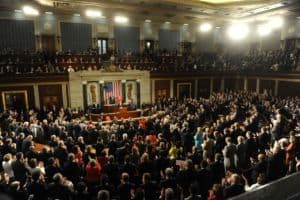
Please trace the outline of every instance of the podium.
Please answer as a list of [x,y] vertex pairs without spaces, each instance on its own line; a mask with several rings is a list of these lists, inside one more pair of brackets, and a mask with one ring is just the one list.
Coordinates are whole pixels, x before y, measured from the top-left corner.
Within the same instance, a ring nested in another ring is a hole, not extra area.
[[115,113],[119,111],[119,106],[116,104],[107,104],[103,106],[103,112],[106,113]]

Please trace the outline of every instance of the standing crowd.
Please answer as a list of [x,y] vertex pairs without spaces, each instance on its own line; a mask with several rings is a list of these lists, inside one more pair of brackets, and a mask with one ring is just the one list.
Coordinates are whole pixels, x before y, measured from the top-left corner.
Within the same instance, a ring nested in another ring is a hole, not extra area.
[[71,117],[71,113],[63,109],[56,111],[50,109],[42,111],[34,110],[19,112],[14,110],[4,111],[0,114],[1,135],[0,140],[0,154],[1,166],[0,191],[6,198],[14,200],[33,199],[39,200],[54,199],[68,200],[73,199],[88,199],[107,200],[111,199],[130,200],[158,200],[223,200],[257,188],[264,184],[300,170],[300,144],[297,137],[300,115],[299,98],[292,97],[283,98],[244,91],[213,93],[208,99],[187,99],[183,100],[160,98],[151,106],[151,114],[148,118],[115,120],[108,123],[103,121],[93,122]]

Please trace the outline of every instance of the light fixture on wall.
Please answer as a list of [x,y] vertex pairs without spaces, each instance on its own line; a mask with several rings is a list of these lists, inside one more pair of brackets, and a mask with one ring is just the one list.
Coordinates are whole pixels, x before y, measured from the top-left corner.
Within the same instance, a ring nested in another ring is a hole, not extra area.
[[146,23],[150,23],[153,22],[149,19],[146,19],[145,21]]
[[94,18],[101,17],[102,13],[100,11],[96,10],[86,10],[85,14],[86,14],[87,17]]
[[245,39],[249,32],[249,29],[247,25],[245,24],[234,24],[232,25],[228,28],[227,33],[230,38],[234,40],[240,40]]
[[207,32],[211,31],[212,27],[213,26],[209,23],[204,23],[202,24],[201,24],[199,28],[201,32]]
[[271,17],[273,18],[269,21],[269,25],[273,28],[279,28],[283,25],[284,21],[283,18],[279,17]]
[[182,25],[187,26],[190,25],[186,23]]
[[115,16],[114,21],[117,23],[127,23],[129,21],[127,17],[123,16]]
[[45,14],[49,15],[53,15],[53,12],[49,11],[46,11]]
[[171,24],[171,22],[170,21],[166,21],[165,24]]
[[257,30],[258,35],[262,37],[267,36],[271,33],[272,29],[273,28],[268,25],[270,24],[260,24],[262,25],[258,25]]
[[82,16],[78,13],[73,14],[74,17],[78,17]]
[[36,9],[30,6],[24,6],[22,9],[25,15],[36,16],[38,16],[39,15],[39,11]]

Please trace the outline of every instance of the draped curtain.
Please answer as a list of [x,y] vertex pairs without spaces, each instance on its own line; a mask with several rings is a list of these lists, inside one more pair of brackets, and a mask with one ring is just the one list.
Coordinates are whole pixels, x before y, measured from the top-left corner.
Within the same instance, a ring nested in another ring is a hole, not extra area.
[[174,50],[178,50],[179,36],[179,31],[170,30],[164,29],[160,29],[159,32],[159,48],[161,49],[165,49],[170,51]]
[[22,50],[26,49],[27,50],[35,50],[35,42],[34,25],[33,21],[25,20],[11,20],[1,19],[0,22],[0,27],[2,27],[0,33],[0,48],[9,48]]
[[63,51],[73,50],[78,51],[84,51],[92,47],[92,28],[91,24],[77,23],[73,23],[61,22],[61,37],[62,47]]
[[139,27],[131,27],[118,26],[114,27],[114,32],[116,47],[116,49],[122,53],[131,52],[139,52],[139,40],[140,32]]

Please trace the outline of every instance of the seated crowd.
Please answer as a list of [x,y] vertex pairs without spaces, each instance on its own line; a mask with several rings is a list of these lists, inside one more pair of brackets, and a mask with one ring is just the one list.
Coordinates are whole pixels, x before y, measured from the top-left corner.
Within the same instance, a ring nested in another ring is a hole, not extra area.
[[[204,71],[233,71],[237,72],[250,71],[261,71],[266,72],[273,71],[294,71],[298,65],[299,52],[297,49],[291,50],[257,51],[252,51],[246,54],[232,54],[205,52],[197,54],[189,54],[169,53],[165,50],[160,50],[154,53],[149,53],[145,52],[141,54],[124,54],[113,52],[109,52],[104,55],[98,54],[96,50],[91,49],[87,51],[79,53],[69,51],[67,52],[58,52],[54,54],[43,52],[33,52],[27,51],[21,52],[10,50],[2,50],[0,56],[0,74],[31,74],[54,73],[64,73],[78,71],[84,71],[101,70],[105,68],[107,62],[113,62],[119,69],[126,70],[148,70],[152,72],[175,72]],[[113,57],[113,61],[109,59]]]
[[[92,122],[72,117],[72,113],[64,112],[30,110],[22,112],[11,110],[0,113],[1,136],[0,141],[1,177],[0,191],[14,200],[31,199],[41,200],[46,199],[95,199],[102,200],[115,199],[126,200],[135,199],[158,200],[196,200],[222,200],[252,190],[266,183],[300,170],[300,144],[297,138],[300,117],[299,98],[281,98],[268,95],[242,91],[234,92],[214,93],[207,99],[187,99],[183,100],[160,98],[152,106],[152,113],[148,118],[123,120],[106,123],[102,121]],[[46,144],[39,150],[40,143]]]

